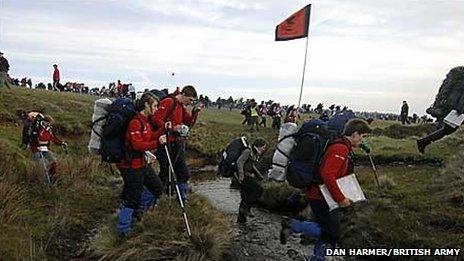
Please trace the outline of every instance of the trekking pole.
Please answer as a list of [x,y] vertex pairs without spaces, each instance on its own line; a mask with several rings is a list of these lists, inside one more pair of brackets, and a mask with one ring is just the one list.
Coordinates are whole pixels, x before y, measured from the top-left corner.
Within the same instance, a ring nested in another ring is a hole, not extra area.
[[371,154],[371,153],[366,154],[368,155],[371,165],[373,172],[375,176],[376,183],[378,187],[379,189],[380,187],[380,185],[378,177],[377,170],[372,157]]
[[[169,167],[168,172],[168,199],[169,207],[171,206],[172,190],[172,176],[171,167]],[[168,145],[165,145],[167,157],[168,157],[169,164],[171,165],[170,158],[169,149],[168,151],[167,146],[169,146],[169,140],[170,132],[169,130],[166,134],[166,140]]]
[[45,158],[43,154],[44,153],[40,151],[39,154],[40,152],[39,160],[42,162],[44,170],[44,174],[45,180],[47,184],[47,185],[51,186],[51,180],[48,170],[45,160]]
[[169,152],[167,145],[164,145],[167,156],[168,157],[169,165],[172,174],[172,178],[174,181],[175,186],[178,200],[181,207],[183,213],[182,213],[184,221],[187,231],[188,235],[191,236],[191,232],[190,227],[186,213],[185,208],[181,195],[180,190],[178,186],[177,179],[174,170]]

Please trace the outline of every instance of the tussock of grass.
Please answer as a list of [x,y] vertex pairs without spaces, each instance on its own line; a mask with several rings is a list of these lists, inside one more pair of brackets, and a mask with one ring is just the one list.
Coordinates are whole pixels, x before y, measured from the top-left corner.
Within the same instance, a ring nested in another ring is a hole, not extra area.
[[294,194],[302,193],[301,191],[292,187],[286,182],[267,182],[262,185],[264,190],[260,200],[261,205],[267,209],[274,210],[283,211],[287,210],[287,199]]
[[375,128],[372,133],[373,135],[389,137],[395,139],[401,139],[409,137],[420,137],[435,130],[436,130],[436,124],[429,124],[409,125],[394,124],[384,128]]
[[98,258],[102,260],[142,260],[146,259],[155,260],[220,260],[228,250],[230,246],[231,225],[225,215],[214,209],[206,198],[196,194],[191,194],[187,208],[187,213],[192,231],[192,239],[188,237],[185,231],[180,209],[175,201],[171,201],[171,207],[167,198],[162,198],[154,210],[147,213],[141,222],[135,224],[133,235],[122,240],[118,238],[115,228],[116,217],[112,218],[97,234],[92,240],[92,258]]
[[389,176],[382,175],[378,177],[379,184],[381,188],[383,188],[387,190],[390,190],[396,186],[396,184],[393,179],[393,178]]
[[446,167],[442,170],[441,175],[440,181],[438,187],[442,189],[443,193],[442,196],[444,200],[449,201],[457,205],[457,206],[464,207],[464,152],[461,152],[456,155],[447,163]]
[[15,222],[21,214],[21,210],[25,205],[25,195],[23,190],[17,185],[2,181],[0,181],[0,224],[7,224]]

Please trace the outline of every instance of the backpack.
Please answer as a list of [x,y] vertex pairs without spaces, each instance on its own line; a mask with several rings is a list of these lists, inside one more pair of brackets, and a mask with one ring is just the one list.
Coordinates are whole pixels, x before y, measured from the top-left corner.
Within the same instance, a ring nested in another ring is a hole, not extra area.
[[296,188],[305,188],[314,183],[321,183],[321,179],[319,173],[319,167],[325,151],[328,145],[334,138],[336,136],[334,132],[330,131],[327,123],[319,119],[314,119],[305,122],[300,129],[294,136],[296,144],[289,156],[289,163],[287,169],[286,179],[290,185]]
[[39,130],[43,120],[44,120],[44,116],[40,113],[34,117],[27,120],[28,122],[24,125],[22,135],[22,145],[26,147],[27,146],[34,146],[37,144],[38,140],[38,136]]
[[444,118],[451,110],[455,109],[459,112],[463,112],[464,108],[464,66],[460,66],[452,69],[450,71],[446,76],[446,77],[439,89],[438,93],[432,106],[426,110],[426,112],[440,120]]
[[149,91],[156,96],[157,96],[160,101],[163,99],[164,99],[170,95],[165,91],[156,89],[153,89]]
[[89,152],[94,155],[100,155],[101,143],[101,139],[104,125],[107,118],[108,112],[108,108],[112,103],[111,99],[106,98],[102,98],[95,101],[94,105],[94,109],[92,117],[92,123],[89,143],[88,148]]
[[327,123],[328,129],[338,135],[341,135],[343,132],[345,124],[351,119],[355,118],[356,117],[353,111],[352,110],[348,110],[346,111],[341,111],[337,113],[330,118]]
[[222,157],[218,169],[218,175],[225,177],[232,177],[234,173],[238,170],[236,164],[236,162],[244,150],[250,147],[246,137],[241,137],[233,140],[229,143],[225,150],[223,150]]
[[[92,131],[100,136],[100,146],[99,153],[101,156],[103,162],[113,163],[117,163],[126,158],[127,158],[128,154],[126,150],[125,137],[126,130],[129,122],[136,114],[135,108],[132,100],[122,97],[115,100],[106,108],[107,114],[92,123]],[[101,133],[96,133],[93,127],[96,123],[101,121],[105,121]]]
[[[167,90],[167,89],[162,90],[154,89],[153,89],[149,91],[151,92],[151,93],[158,97],[159,101],[160,102],[165,99],[170,98],[174,98],[173,94],[169,94]],[[176,104],[175,100],[169,110],[169,112],[164,120],[170,120],[175,109],[177,104]]]
[[268,177],[273,180],[281,182],[285,181],[286,170],[288,163],[289,156],[291,152],[295,145],[295,141],[293,136],[298,130],[297,124],[289,122],[282,125],[279,131],[279,138],[278,143],[276,146],[276,150],[272,158],[272,167],[268,173]]

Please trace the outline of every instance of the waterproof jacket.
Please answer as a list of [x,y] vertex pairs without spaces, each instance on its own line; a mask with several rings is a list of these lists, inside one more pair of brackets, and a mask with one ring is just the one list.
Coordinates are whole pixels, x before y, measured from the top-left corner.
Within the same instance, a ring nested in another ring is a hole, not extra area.
[[9,64],[6,58],[2,57],[0,59],[0,72],[8,72],[9,68]]
[[53,77],[53,81],[60,81],[60,72],[57,67],[55,70],[54,68]]
[[33,141],[33,143],[30,148],[33,153],[44,150],[46,147],[48,151],[48,146],[49,146],[51,142],[55,144],[60,145],[62,144],[62,141],[57,138],[53,133],[51,127],[45,127],[41,125],[37,134],[37,141]]
[[[334,200],[339,203],[346,199],[335,180],[338,179],[349,174],[350,154],[352,150],[352,146],[349,140],[343,137],[342,138],[338,138],[327,148],[322,160],[319,171],[322,181],[327,187]],[[311,200],[320,201],[325,201],[317,183],[309,187],[307,191],[308,198]]]
[[239,175],[243,175],[247,177],[254,178],[262,179],[263,178],[259,171],[257,169],[255,164],[259,161],[259,159],[254,152],[249,148],[247,148],[243,150],[241,154],[237,160],[237,165],[238,173]]
[[126,151],[128,152],[127,158],[116,164],[118,168],[126,169],[130,168],[135,169],[139,169],[145,167],[146,165],[144,154],[145,151],[154,150],[158,147],[158,139],[162,134],[162,130],[154,131],[151,125],[148,121],[148,118],[145,114],[138,113],[129,123],[126,132],[125,137]]
[[[158,129],[165,131],[165,123],[171,121],[172,127],[183,124],[189,126],[189,127],[193,126],[196,121],[198,113],[196,112],[192,113],[188,112],[181,102],[174,97],[169,97],[160,101],[157,112],[154,114],[152,123],[153,122]],[[168,142],[172,142],[178,139],[174,136],[169,136]]]

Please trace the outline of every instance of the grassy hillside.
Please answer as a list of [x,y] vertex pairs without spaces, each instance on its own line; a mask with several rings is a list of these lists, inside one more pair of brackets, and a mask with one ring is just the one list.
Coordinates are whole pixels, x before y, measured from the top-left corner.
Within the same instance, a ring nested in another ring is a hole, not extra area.
[[[94,97],[75,94],[23,89],[6,90],[2,89],[0,93],[0,197],[0,259],[41,259],[102,258],[110,261],[116,256],[142,258],[140,248],[172,256],[178,253],[197,256],[203,259],[217,259],[228,248],[230,224],[222,214],[211,208],[206,200],[196,196],[190,207],[191,220],[198,228],[208,224],[207,229],[194,230],[196,241],[192,242],[183,237],[180,216],[175,211],[172,216],[162,215],[166,208],[163,202],[137,226],[138,231],[146,230],[125,242],[118,242],[113,230],[122,182],[118,175],[112,176],[107,167],[101,166],[98,158],[90,157],[86,151]],[[400,246],[404,247],[435,246],[464,246],[463,232],[464,217],[462,213],[464,202],[463,154],[464,136],[462,131],[429,146],[427,153],[422,155],[417,152],[414,140],[432,126],[396,126],[397,122],[375,121],[372,126],[377,129],[369,139],[377,162],[382,163],[397,162],[394,166],[385,165],[377,166],[384,186],[379,190],[375,185],[371,170],[366,166],[360,168],[357,173],[369,201],[346,215],[343,240],[345,244],[353,246]],[[218,151],[224,147],[229,140],[240,135],[247,135],[252,139],[258,136],[266,138],[271,144],[264,161],[269,164],[278,133],[270,128],[264,128],[258,133],[249,133],[247,126],[240,125],[243,118],[238,111],[219,110],[210,108],[201,115],[197,124],[192,128],[188,143],[190,162],[196,165],[215,163]],[[18,109],[31,110],[40,110],[55,117],[58,134],[68,141],[70,154],[66,156],[60,147],[52,147],[60,162],[60,185],[51,189],[44,185],[41,169],[32,159],[31,152],[19,149],[20,121],[15,115]],[[264,200],[270,201],[267,207],[275,207],[288,192],[281,188],[268,185]],[[173,225],[169,233],[158,236],[159,229],[168,223]],[[359,159],[362,164],[366,159],[358,150]],[[421,163],[445,163],[444,167]],[[207,220],[199,216],[205,211],[209,213]],[[213,236],[218,230],[221,237]],[[280,191],[273,196],[271,190]],[[159,244],[161,248],[149,248]]]
[[[228,245],[230,224],[223,214],[212,208],[207,200],[199,196],[194,196],[188,208],[188,213],[191,220],[195,242],[183,237],[181,218],[176,205],[170,214],[166,216],[166,208],[162,202],[157,211],[150,212],[137,229],[146,225],[145,232],[125,243],[116,241],[117,237],[113,230],[122,182],[119,175],[113,176],[107,167],[101,166],[99,158],[90,156],[87,151],[87,145],[94,97],[75,94],[23,89],[6,90],[0,89],[0,231],[0,260],[68,260],[73,258],[94,259],[105,258],[113,261],[115,255],[137,258],[141,251],[134,252],[132,242],[139,242],[141,247],[146,244],[155,244],[158,248],[152,250],[170,256],[178,254],[197,256],[204,260],[217,259],[226,251]],[[18,109],[29,110],[39,110],[55,118],[58,135],[68,141],[70,155],[66,155],[60,147],[51,146],[51,150],[55,153],[59,162],[59,185],[51,188],[45,185],[43,178],[43,168],[32,159],[32,152],[19,149],[21,128],[20,120],[15,114]],[[202,213],[208,213],[208,219],[202,218]],[[163,237],[152,237],[154,233]],[[172,230],[166,230],[169,223]]]

